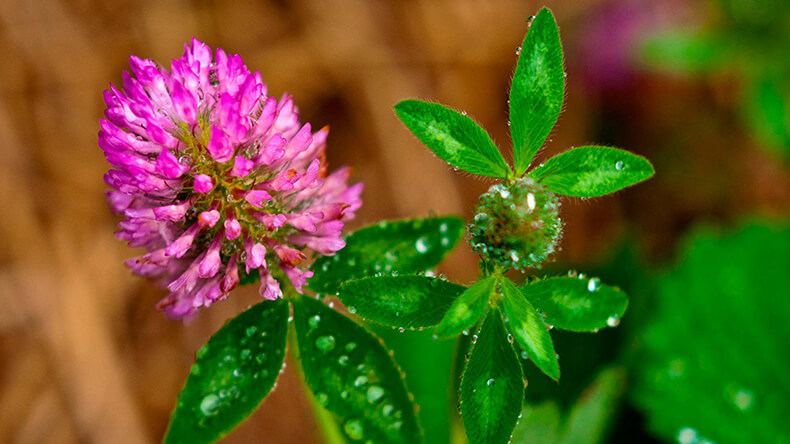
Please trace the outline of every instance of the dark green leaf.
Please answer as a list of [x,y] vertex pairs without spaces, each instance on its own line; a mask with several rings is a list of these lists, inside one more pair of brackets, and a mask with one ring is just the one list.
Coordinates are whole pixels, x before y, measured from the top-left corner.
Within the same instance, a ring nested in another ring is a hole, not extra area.
[[547,8],[543,8],[532,23],[522,45],[510,91],[510,126],[513,143],[516,175],[521,176],[526,170],[537,152],[543,144],[556,123],[562,108],[564,97],[565,77],[562,48],[557,25],[553,15]]
[[492,444],[507,443],[516,424],[522,405],[524,386],[520,364],[513,348],[507,338],[501,314],[498,309],[493,309],[488,312],[470,352],[470,356],[465,368],[461,384],[461,411],[469,443],[483,443]]
[[679,262],[658,280],[652,320],[646,324],[639,339],[644,351],[638,356],[633,397],[648,419],[649,428],[667,441],[733,443],[790,443],[787,415],[790,397],[790,306],[788,291],[790,284],[790,230],[788,226],[751,225],[733,234],[721,235],[709,229],[698,230],[683,243]]
[[559,380],[560,370],[556,354],[547,325],[541,319],[539,314],[528,300],[524,297],[516,286],[509,279],[503,279],[501,284],[505,313],[508,318],[508,328],[521,348],[525,351],[534,364],[548,376],[555,380]]
[[478,175],[497,178],[504,178],[508,175],[509,167],[496,146],[484,129],[467,116],[440,104],[415,100],[405,100],[398,103],[394,108],[398,117],[431,151],[454,167]]
[[440,263],[464,235],[464,221],[457,217],[449,216],[397,221],[385,221],[359,229],[346,237],[346,247],[332,256],[321,256],[312,267],[316,275],[307,282],[314,291],[336,293],[343,282],[384,273],[398,272],[402,274],[422,272],[431,269]]
[[495,276],[490,276],[477,282],[470,287],[459,297],[453,303],[447,311],[437,328],[437,334],[441,337],[447,338],[454,337],[471,328],[481,318],[487,305],[491,295],[495,290],[497,279]]
[[596,331],[601,328],[616,326],[623,315],[628,304],[627,296],[617,288],[601,284],[597,278],[583,279],[572,277],[554,277],[537,281],[522,287],[521,291],[537,310],[545,315],[545,323],[560,329],[576,331]]
[[216,333],[198,352],[185,386],[179,395],[176,408],[172,415],[165,442],[170,443],[206,443],[216,441],[231,431],[251,414],[271,391],[283,365],[286,345],[288,305],[283,299],[275,301],[264,301],[254,306],[233,319]]
[[319,402],[328,410],[336,415],[348,439],[383,443],[422,442],[421,436],[414,409],[403,382],[400,371],[378,338],[361,326],[317,300],[302,296],[294,299],[294,325],[297,336],[300,359],[307,384]]
[[587,146],[572,149],[553,157],[529,173],[531,177],[540,182],[555,194],[574,197],[591,197],[600,196],[612,193],[645,180],[654,175],[654,169],[648,160],[642,157],[620,149],[595,146]]
[[416,329],[433,326],[440,322],[448,308],[465,289],[464,287],[435,277],[417,276],[381,276],[349,281],[342,285],[338,297],[352,313],[356,313],[368,320],[389,326]]

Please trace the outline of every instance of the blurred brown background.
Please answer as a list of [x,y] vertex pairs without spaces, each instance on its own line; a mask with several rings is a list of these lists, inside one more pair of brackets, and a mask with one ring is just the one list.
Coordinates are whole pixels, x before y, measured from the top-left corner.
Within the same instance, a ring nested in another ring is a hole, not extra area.
[[[541,156],[586,143],[616,144],[652,158],[659,174],[652,182],[605,199],[566,202],[564,209],[568,229],[559,262],[577,264],[598,260],[627,233],[637,233],[645,249],[659,256],[669,254],[671,241],[695,218],[732,220],[747,212],[778,214],[789,206],[787,169],[756,147],[731,122],[727,79],[713,85],[631,71],[623,60],[605,56],[614,44],[627,51],[631,35],[664,23],[692,21],[701,14],[699,4],[591,0],[568,2],[440,0],[192,1],[0,0],[0,361],[0,442],[152,442],[160,440],[196,349],[227,319],[258,298],[254,289],[245,288],[185,325],[167,320],[153,307],[164,291],[130,274],[121,263],[136,253],[112,236],[117,220],[104,201],[106,163],[95,141],[103,106],[101,93],[110,82],[118,84],[130,53],[167,64],[182,53],[184,43],[192,36],[241,56],[252,70],[259,69],[272,94],[293,93],[304,120],[318,127],[330,124],[329,157],[333,165],[353,164],[356,180],[365,182],[364,205],[351,228],[385,218],[454,213],[470,216],[478,195],[491,184],[453,171],[415,140],[397,120],[390,106],[405,97],[430,98],[468,111],[508,150],[506,91],[526,22],[544,3],[555,11],[562,31],[568,66],[568,100],[553,139]],[[227,442],[317,442],[317,433],[291,365],[276,390],[248,422],[227,438]],[[459,283],[473,279],[477,271],[474,258],[464,245],[441,270]],[[629,10],[637,21],[607,24],[611,10]],[[688,115],[697,126],[679,137],[673,133]],[[702,174],[710,177],[703,183],[691,179]]]

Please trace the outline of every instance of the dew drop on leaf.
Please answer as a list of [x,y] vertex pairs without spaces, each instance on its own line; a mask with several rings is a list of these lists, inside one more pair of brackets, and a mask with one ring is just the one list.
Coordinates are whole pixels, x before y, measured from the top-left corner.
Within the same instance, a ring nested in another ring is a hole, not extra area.
[[371,385],[368,389],[366,394],[367,402],[374,403],[380,400],[384,394],[384,390],[382,387],[375,385]]
[[495,380],[492,378],[491,378],[487,380],[486,383],[487,386],[493,386],[495,384]]
[[200,404],[200,409],[203,414],[207,416],[211,416],[217,414],[219,405],[219,397],[214,393],[208,395],[203,398]]
[[356,387],[360,387],[366,384],[368,380],[369,379],[365,376],[364,375],[357,377],[354,382],[354,386]]
[[417,252],[423,254],[428,252],[429,248],[426,237],[420,237],[415,243],[415,248]]
[[588,291],[593,292],[599,290],[600,286],[600,280],[597,278],[592,278],[590,279],[589,279],[587,287]]
[[625,164],[624,161],[617,161],[615,164],[615,169],[619,171],[621,171],[625,168]]
[[335,338],[330,335],[324,335],[317,338],[315,344],[318,349],[324,352],[328,352],[334,349],[335,345]]
[[321,319],[319,315],[315,315],[309,318],[308,323],[311,328],[313,328],[317,327],[320,322]]
[[348,437],[353,440],[360,440],[364,437],[364,432],[363,427],[361,421],[355,419],[351,419],[346,421],[343,428]]
[[616,315],[612,315],[607,318],[607,325],[610,327],[616,327],[620,322],[620,317]]

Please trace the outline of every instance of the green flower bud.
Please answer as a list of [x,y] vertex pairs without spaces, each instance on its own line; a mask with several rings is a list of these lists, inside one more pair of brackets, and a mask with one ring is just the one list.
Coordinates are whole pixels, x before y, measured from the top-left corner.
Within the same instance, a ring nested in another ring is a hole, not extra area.
[[540,267],[556,249],[562,234],[563,224],[559,217],[560,204],[557,197],[531,178],[521,178],[510,184],[498,184],[493,186],[481,197],[472,222],[468,228],[468,240],[474,251],[499,265],[519,269],[530,267]]

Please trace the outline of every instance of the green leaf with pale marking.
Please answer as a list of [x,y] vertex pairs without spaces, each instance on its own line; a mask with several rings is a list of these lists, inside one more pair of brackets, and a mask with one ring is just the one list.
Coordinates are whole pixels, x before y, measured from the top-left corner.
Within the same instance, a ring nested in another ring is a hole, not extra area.
[[464,292],[465,287],[435,277],[419,276],[381,276],[348,281],[342,285],[338,297],[352,313],[356,313],[368,320],[389,326],[416,329],[434,326],[440,322],[447,310],[460,294]]
[[502,279],[501,288],[503,298],[505,315],[509,318],[508,328],[521,348],[525,351],[534,364],[550,378],[558,380],[560,376],[560,370],[556,354],[548,328],[534,307],[522,294],[516,286],[509,279]]
[[470,173],[487,177],[502,178],[507,177],[510,169],[496,146],[484,129],[467,116],[440,104],[416,100],[403,100],[394,106],[396,114],[412,133],[439,157],[447,162],[452,166]]
[[380,340],[363,327],[315,299],[302,296],[293,299],[294,323],[297,338],[299,355],[306,382],[320,404],[335,415],[344,433],[352,441],[383,443],[415,443],[422,442],[420,429],[400,371]]
[[343,282],[384,273],[396,272],[403,274],[422,272],[433,268],[443,260],[462,238],[465,232],[464,221],[456,216],[448,216],[394,221],[385,221],[362,228],[350,234],[345,239],[347,245],[333,256],[323,256],[317,259],[312,268],[315,274],[308,282],[309,287],[318,292],[335,293]]
[[559,329],[575,331],[596,331],[601,328],[616,326],[626,310],[628,303],[627,296],[617,288],[601,284],[597,278],[583,279],[572,277],[554,277],[537,281],[526,285],[521,288],[521,292],[532,304],[537,310],[545,315],[545,323]]
[[197,353],[197,357],[184,387],[179,395],[176,408],[172,415],[165,439],[165,443],[209,443],[220,439],[231,431],[254,411],[271,391],[283,366],[286,344],[288,311],[288,304],[282,299],[275,301],[264,301],[254,306],[233,319],[216,333]]
[[438,336],[446,338],[454,337],[473,327],[477,321],[481,318],[491,296],[495,291],[497,280],[496,276],[490,276],[477,282],[464,291],[452,304],[437,327],[437,332]]
[[503,444],[507,443],[516,424],[522,405],[524,386],[520,364],[512,345],[508,341],[501,314],[497,308],[489,310],[473,344],[463,373],[460,392],[461,400],[461,412],[469,443]]
[[572,149],[551,158],[543,164],[531,171],[528,175],[547,187],[549,191],[559,195],[575,197],[595,197],[612,193],[650,178],[654,173],[654,169],[647,159],[624,150],[609,147],[591,146],[587,146]]
[[557,121],[563,105],[565,90],[565,77],[562,48],[558,28],[552,12],[544,7],[534,19],[522,44],[510,92],[510,127],[513,144],[516,175],[520,176],[525,172],[535,155],[544,143]]

